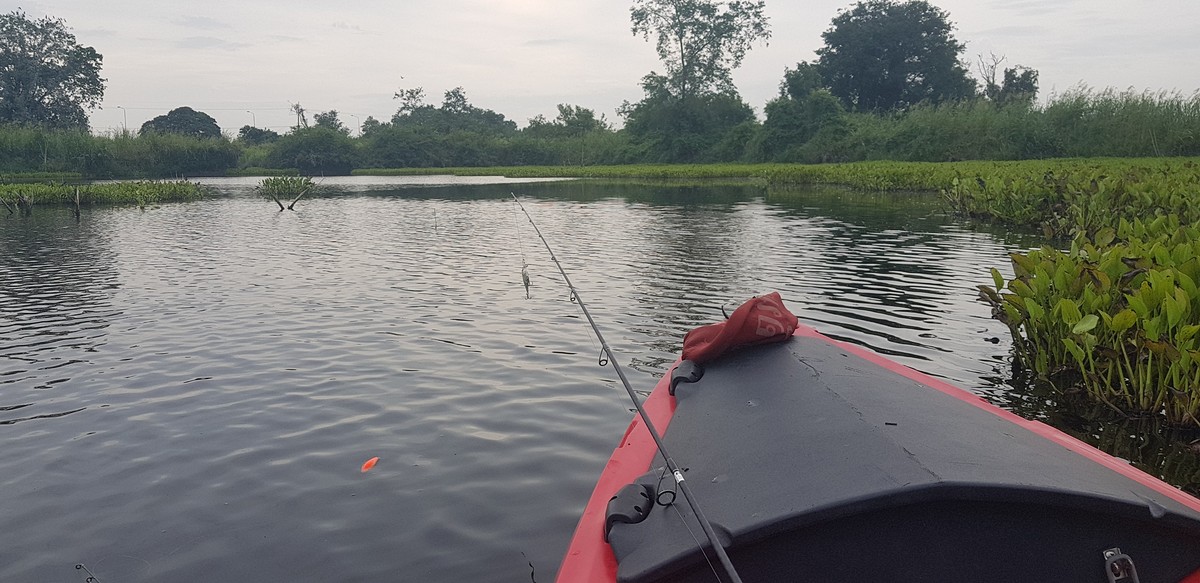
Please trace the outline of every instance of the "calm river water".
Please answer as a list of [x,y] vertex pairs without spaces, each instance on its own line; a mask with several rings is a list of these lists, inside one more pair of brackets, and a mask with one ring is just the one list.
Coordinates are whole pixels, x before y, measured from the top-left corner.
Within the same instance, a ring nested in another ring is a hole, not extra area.
[[[328,179],[325,194],[300,201],[295,212],[283,212],[251,192],[258,179],[211,180],[221,197],[153,208],[87,208],[78,222],[66,209],[37,208],[31,217],[0,218],[0,582],[83,582],[82,562],[105,583],[164,581],[327,581],[514,582],[551,580],[595,479],[630,418],[630,407],[611,370],[596,366],[599,348],[543,248],[507,193],[521,194],[639,388],[647,391],[674,359],[684,333],[752,295],[777,289],[803,322],[963,387],[1029,416],[1051,420],[1196,492],[1198,462],[1184,444],[1143,439],[1136,427],[1095,426],[1052,409],[1053,395],[1013,378],[1007,331],[974,296],[993,265],[1007,270],[1007,252],[1038,244],[1036,239],[977,230],[943,214],[935,195],[853,194],[838,190],[771,193],[752,187],[615,186],[583,182],[535,182],[421,177]],[[533,281],[528,297],[520,279],[523,261]],[[379,465],[364,474],[359,466],[377,455]]]

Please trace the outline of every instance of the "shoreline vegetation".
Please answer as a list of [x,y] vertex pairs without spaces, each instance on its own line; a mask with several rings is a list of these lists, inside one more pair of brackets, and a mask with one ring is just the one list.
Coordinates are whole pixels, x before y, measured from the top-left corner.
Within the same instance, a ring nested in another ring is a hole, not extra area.
[[[575,124],[580,111],[556,121],[540,121],[518,130],[515,123],[485,124],[474,118],[490,112],[471,107],[455,116],[425,105],[431,120],[400,114],[391,123],[364,125],[357,137],[341,124],[300,126],[283,135],[264,136],[244,131],[235,139],[167,133],[122,131],[104,135],[20,125],[0,125],[0,182],[14,175],[54,177],[65,173],[85,179],[143,179],[206,176],[343,175],[364,169],[473,168],[541,166],[582,168],[650,164],[749,164],[772,163],[815,164],[875,161],[948,162],[971,160],[1038,160],[1068,158],[1200,156],[1200,94],[1098,91],[1082,88],[1053,97],[1045,104],[999,104],[984,100],[923,104],[892,112],[850,112],[836,109],[814,127],[781,125],[778,115],[761,122],[755,119],[704,136],[641,134],[637,126],[615,129],[605,123]],[[775,101],[786,102],[794,98],[782,95]]]
[[143,208],[152,204],[200,200],[211,190],[197,183],[185,181],[153,181],[141,180],[135,181],[85,184],[57,182],[45,183],[0,183],[0,211],[6,209],[13,214],[17,208],[27,211],[34,205],[83,205],[106,204],[132,204]]

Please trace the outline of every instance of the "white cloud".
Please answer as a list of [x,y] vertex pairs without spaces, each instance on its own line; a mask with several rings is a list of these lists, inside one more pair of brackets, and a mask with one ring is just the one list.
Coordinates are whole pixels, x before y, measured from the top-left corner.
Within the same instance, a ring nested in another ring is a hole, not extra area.
[[200,16],[181,16],[173,20],[174,24],[187,28],[192,28],[208,30],[223,29],[232,27],[228,23],[208,17]]
[[[214,115],[224,128],[248,124],[252,108],[259,124],[285,128],[294,121],[286,112],[288,102],[300,101],[314,111],[333,109],[386,120],[396,108],[392,95],[398,88],[423,86],[435,102],[446,89],[463,85],[473,103],[521,121],[539,114],[553,115],[557,103],[580,104],[612,117],[622,100],[640,99],[639,78],[658,68],[653,46],[630,34],[629,2],[606,0],[364,0],[349,7],[316,0],[209,0],[203,4],[180,0],[110,0],[104,3],[73,0],[44,0],[21,3],[32,17],[47,14],[65,19],[80,40],[104,54],[104,76],[109,80],[105,109],[92,114],[94,127],[119,127],[124,104],[134,125],[135,107],[163,108],[157,114],[186,103]],[[967,44],[966,61],[990,52],[1039,70],[1043,94],[1083,82],[1095,87],[1197,90],[1200,80],[1200,43],[1194,43],[1194,24],[1200,21],[1200,3],[1173,1],[1131,4],[1123,0],[934,0],[957,25],[957,38]],[[769,45],[753,48],[734,79],[746,100],[758,109],[775,95],[785,67],[812,58],[837,9],[850,6],[850,0],[766,0],[774,34]]]

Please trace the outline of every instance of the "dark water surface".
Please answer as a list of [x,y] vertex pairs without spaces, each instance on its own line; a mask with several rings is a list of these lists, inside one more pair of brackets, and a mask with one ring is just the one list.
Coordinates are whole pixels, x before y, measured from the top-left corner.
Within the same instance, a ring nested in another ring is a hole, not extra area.
[[[803,321],[1034,417],[1055,421],[1194,489],[1196,456],[1181,458],[1179,445],[1147,445],[1135,428],[1088,425],[1047,408],[1054,398],[1013,379],[1007,330],[974,298],[992,266],[1007,266],[1006,253],[1037,244],[1035,239],[977,231],[943,214],[933,195],[858,195],[840,191],[769,193],[753,187],[608,186],[584,182],[481,184],[485,179],[330,178],[327,191],[282,214],[250,191],[257,180],[214,180],[224,197],[154,208],[86,208],[78,224],[66,209],[37,208],[31,217],[0,220],[0,582],[83,581],[74,564],[85,563],[104,583],[151,581],[515,581],[551,581],[593,482],[630,418],[630,406],[610,370],[597,367],[597,344],[528,223],[506,196],[510,190],[521,194],[639,388],[648,391],[672,361],[686,329],[721,318],[721,306],[777,289]],[[533,281],[528,299],[520,280],[523,260]],[[376,455],[381,461],[367,474],[359,466]]]

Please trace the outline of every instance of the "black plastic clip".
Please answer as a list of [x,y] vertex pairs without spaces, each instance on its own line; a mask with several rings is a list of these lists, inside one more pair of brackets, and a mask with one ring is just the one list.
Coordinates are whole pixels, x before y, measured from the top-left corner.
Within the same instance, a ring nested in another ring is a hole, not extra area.
[[683,360],[675,368],[672,372],[669,389],[669,394],[673,397],[676,393],[676,387],[680,382],[691,383],[696,382],[702,378],[704,372],[702,366],[690,360]]
[[651,486],[635,482],[622,487],[609,501],[606,509],[605,530],[605,540],[609,541],[609,533],[615,523],[637,524],[641,522],[647,518],[654,506],[652,490]]
[[1119,548],[1112,548],[1102,552],[1105,559],[1105,572],[1109,583],[1140,583],[1135,566],[1131,557],[1122,553]]

